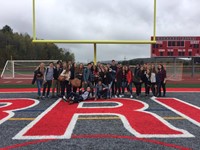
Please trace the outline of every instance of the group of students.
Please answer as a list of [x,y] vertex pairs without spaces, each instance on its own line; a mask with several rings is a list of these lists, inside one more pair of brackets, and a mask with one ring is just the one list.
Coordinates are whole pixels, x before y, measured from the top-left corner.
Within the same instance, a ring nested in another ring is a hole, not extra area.
[[[116,61],[112,59],[112,63],[104,65],[100,63],[96,65],[92,62],[88,63],[86,67],[82,64],[77,65],[75,62],[66,62],[58,61],[54,66],[54,62],[50,62],[47,68],[43,62],[36,68],[34,72],[34,76],[32,84],[36,82],[38,90],[38,98],[44,99],[47,98],[63,97],[63,100],[69,100],[70,103],[79,102],[87,99],[91,97],[95,99],[95,100],[103,98],[104,99],[108,99],[112,97],[124,97],[126,91],[130,93],[130,98],[133,98],[133,93],[132,89],[134,84],[136,88],[136,98],[138,98],[141,94],[142,85],[144,84],[145,88],[145,94],[147,97],[150,93],[150,88],[154,96],[161,96],[161,88],[163,88],[163,97],[166,93],[166,86],[165,88],[166,80],[166,71],[161,63],[156,69],[155,64],[151,64],[137,65],[133,69],[126,65],[122,66],[122,64],[114,62]],[[80,84],[76,87],[71,81],[75,79],[80,80]],[[52,87],[52,93],[51,97],[50,96],[50,90]],[[41,91],[42,87],[43,89],[42,94]],[[56,88],[56,94],[54,93]]]

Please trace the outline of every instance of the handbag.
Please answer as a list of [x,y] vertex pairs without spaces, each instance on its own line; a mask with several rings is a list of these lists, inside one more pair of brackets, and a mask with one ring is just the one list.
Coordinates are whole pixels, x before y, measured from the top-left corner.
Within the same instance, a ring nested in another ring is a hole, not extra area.
[[65,76],[61,76],[61,74],[58,78],[59,81],[65,81]]
[[71,84],[73,87],[78,87],[76,88],[81,87],[81,80],[77,78],[73,78],[75,79],[70,80]]

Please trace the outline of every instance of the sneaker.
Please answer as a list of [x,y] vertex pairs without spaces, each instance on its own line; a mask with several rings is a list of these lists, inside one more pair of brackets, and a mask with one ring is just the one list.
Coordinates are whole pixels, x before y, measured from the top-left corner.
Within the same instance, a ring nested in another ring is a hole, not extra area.
[[44,100],[45,100],[45,96],[42,96],[41,99]]
[[118,98],[117,94],[116,96],[115,94],[115,98]]
[[124,95],[119,95],[120,98],[124,97],[122,96]]
[[133,95],[131,95],[130,98],[133,98]]

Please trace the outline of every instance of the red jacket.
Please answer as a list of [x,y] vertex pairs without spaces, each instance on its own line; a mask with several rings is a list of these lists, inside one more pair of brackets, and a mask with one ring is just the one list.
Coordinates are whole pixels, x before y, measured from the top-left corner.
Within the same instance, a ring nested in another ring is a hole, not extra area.
[[129,85],[133,80],[133,75],[131,70],[130,69],[127,73],[127,79]]

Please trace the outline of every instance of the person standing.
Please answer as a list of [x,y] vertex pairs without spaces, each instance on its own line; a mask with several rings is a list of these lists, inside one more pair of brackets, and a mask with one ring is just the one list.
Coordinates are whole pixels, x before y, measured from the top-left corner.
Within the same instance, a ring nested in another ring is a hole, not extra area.
[[160,65],[159,63],[158,68],[157,79],[159,80],[157,81],[158,87],[158,96],[161,97],[161,86],[163,89],[163,97],[167,96],[166,95],[166,71],[161,63]]
[[127,86],[127,68],[126,70],[127,66],[123,66],[122,69],[122,81],[121,85],[122,89],[122,96],[123,98],[125,93],[125,89]]
[[143,66],[142,65],[138,71],[138,68],[136,72],[135,70],[134,80],[134,84],[136,88],[136,98],[140,98],[139,97],[141,93],[142,79],[143,75],[144,77],[143,72],[144,74],[143,70]]
[[34,74],[34,76],[36,83],[38,91],[37,95],[38,93],[37,99],[38,99],[42,98],[41,93],[41,89],[43,84],[45,71],[46,70],[45,65],[46,64],[42,63],[35,69]]
[[117,68],[118,66],[117,70],[115,82],[116,82],[116,92],[114,92],[118,94],[115,96],[116,98],[119,97],[121,98],[122,97],[121,93],[122,81],[122,66],[123,65],[119,64],[118,64]]
[[[52,87],[52,83],[54,71],[54,66],[53,62],[50,62],[49,65],[46,70],[44,76],[44,82],[43,89],[42,98],[44,99],[45,98],[45,94],[46,94],[46,98],[51,98],[49,96],[51,85]],[[47,95],[46,92],[46,87],[47,89]]]
[[151,71],[151,79],[150,77],[151,83],[151,89],[154,97],[155,95],[156,97],[157,93],[156,87],[157,89],[156,81],[156,77],[157,73],[155,67],[156,66],[152,66]]
[[111,71],[112,83],[111,87],[112,89],[112,96],[113,98],[116,94],[116,86],[117,88],[116,82],[116,78],[117,68],[115,60],[112,60],[112,63],[110,67]]
[[[54,69],[53,77],[54,77],[52,85],[52,98],[55,98],[56,96],[59,97],[60,95],[60,81],[58,79],[59,76],[62,72],[62,68],[60,67],[60,63],[57,63],[55,68]],[[55,88],[57,93],[55,97],[55,90]]]
[[130,98],[133,98],[132,83],[133,81],[133,73],[130,68],[129,66],[126,67],[127,75],[127,88],[128,90],[126,91],[129,91],[131,95],[130,94]]
[[94,96],[93,87],[94,89],[94,87],[91,81],[91,75],[92,77],[91,68],[92,67],[91,63],[88,63],[86,69],[85,67],[83,75],[84,87],[85,92],[87,89],[87,87],[90,87],[92,96]]
[[[59,75],[61,76],[65,79],[61,82],[61,95],[63,99],[66,99],[66,96],[70,93],[71,93],[70,78],[71,76],[70,67],[65,61],[63,64],[63,70],[61,74]],[[66,93],[68,94],[65,94],[65,90],[66,88]]]

